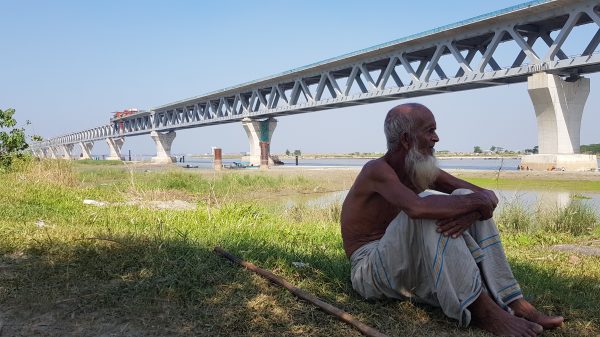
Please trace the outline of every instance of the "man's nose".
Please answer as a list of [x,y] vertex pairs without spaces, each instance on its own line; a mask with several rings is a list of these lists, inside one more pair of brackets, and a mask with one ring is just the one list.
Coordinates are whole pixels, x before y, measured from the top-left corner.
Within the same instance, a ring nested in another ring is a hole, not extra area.
[[437,133],[434,132],[433,136],[432,141],[437,142],[435,143],[439,142],[439,138],[437,134]]

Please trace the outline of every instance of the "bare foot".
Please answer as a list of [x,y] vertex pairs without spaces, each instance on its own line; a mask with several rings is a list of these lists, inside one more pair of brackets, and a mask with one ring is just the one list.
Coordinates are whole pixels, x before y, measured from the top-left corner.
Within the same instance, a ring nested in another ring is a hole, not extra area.
[[469,306],[473,319],[473,324],[482,329],[492,333],[498,336],[525,337],[535,337],[544,330],[539,324],[514,316],[503,310],[492,300],[486,292],[482,292],[478,299]]
[[538,323],[545,329],[553,329],[561,326],[564,320],[563,316],[551,316],[545,315],[536,310],[534,306],[524,299],[522,298],[517,300],[510,303],[509,306],[514,312],[516,316],[524,318],[532,322]]

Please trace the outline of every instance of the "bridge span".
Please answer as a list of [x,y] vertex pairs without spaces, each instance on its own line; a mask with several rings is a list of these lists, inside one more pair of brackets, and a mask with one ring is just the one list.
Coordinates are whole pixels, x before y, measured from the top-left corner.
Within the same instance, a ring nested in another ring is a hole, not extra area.
[[[126,115],[120,115],[111,119],[109,124],[49,139],[31,146],[31,150],[38,156],[71,158],[71,152],[75,144],[79,144],[84,158],[88,158],[95,141],[106,140],[111,152],[110,159],[121,159],[120,149],[126,137],[149,134],[156,144],[157,154],[153,161],[172,162],[170,149],[177,130],[241,121],[250,141],[250,162],[260,163],[260,144],[268,144],[277,122],[276,117],[377,102],[481,88],[527,81],[537,120],[539,155],[524,157],[522,164],[532,169],[563,168],[569,170],[597,169],[596,157],[579,154],[581,120],[584,106],[590,90],[590,81],[583,75],[600,71],[600,0],[536,0],[441,27],[250,82]],[[570,56],[563,50],[566,43],[577,46],[578,52]],[[586,37],[574,37],[573,30],[591,31]]]

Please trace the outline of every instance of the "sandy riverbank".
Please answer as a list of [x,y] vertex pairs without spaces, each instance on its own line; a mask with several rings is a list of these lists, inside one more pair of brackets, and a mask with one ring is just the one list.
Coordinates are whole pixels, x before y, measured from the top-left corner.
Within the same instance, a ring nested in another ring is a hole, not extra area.
[[[446,171],[458,177],[465,178],[500,178],[518,180],[562,180],[593,181],[600,181],[600,172],[573,172],[551,171],[506,171],[484,170],[452,169],[447,169]],[[228,169],[224,169],[218,174],[237,173],[245,173],[252,174],[263,173],[275,175],[300,174],[307,177],[311,177],[329,179],[353,180],[362,167],[352,166],[287,166],[271,166],[269,170],[264,171],[257,168],[251,168],[235,170]],[[212,175],[216,173],[213,169],[207,168],[198,168],[186,169],[179,166],[166,164],[154,164],[147,162],[135,162],[126,164],[127,166],[136,170],[149,170],[153,171],[160,170],[173,169]]]

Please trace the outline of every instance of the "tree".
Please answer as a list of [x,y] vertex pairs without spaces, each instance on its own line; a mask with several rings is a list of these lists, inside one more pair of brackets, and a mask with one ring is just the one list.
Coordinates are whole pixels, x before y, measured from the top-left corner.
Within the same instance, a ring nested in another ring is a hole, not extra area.
[[482,153],[482,150],[480,146],[474,146],[474,148],[473,152],[476,153]]
[[[25,132],[24,128],[20,128],[16,127],[17,123],[13,116],[15,113],[15,109],[10,108],[4,111],[0,109],[0,170],[8,168],[12,163],[14,157],[20,157],[23,151],[29,147],[26,141]],[[36,139],[41,137],[35,136]],[[26,124],[29,124],[28,120]]]
[[587,145],[581,145],[580,148],[580,152],[582,153],[599,154],[600,152],[600,144],[591,144]]
[[288,157],[290,154],[289,148],[288,150],[287,148],[285,152]]
[[494,152],[495,150],[496,152],[496,147],[492,145],[490,148],[490,151]]
[[299,150],[294,150],[293,154],[296,156],[301,156],[301,151]]

